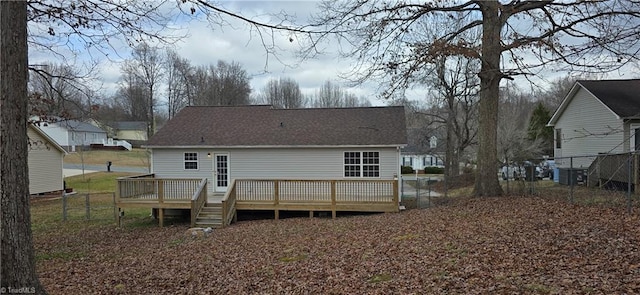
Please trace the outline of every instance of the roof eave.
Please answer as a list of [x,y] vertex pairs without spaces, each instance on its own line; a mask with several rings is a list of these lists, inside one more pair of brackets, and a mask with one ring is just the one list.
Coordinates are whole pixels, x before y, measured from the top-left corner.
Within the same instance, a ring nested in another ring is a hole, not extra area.
[[408,144],[389,144],[367,145],[297,145],[223,145],[187,145],[183,146],[169,145],[164,146],[162,145],[142,145],[141,148],[158,149],[196,149],[194,148],[205,149],[207,148],[212,149],[239,149],[262,148],[370,148],[374,147],[379,148],[390,148],[403,147]]

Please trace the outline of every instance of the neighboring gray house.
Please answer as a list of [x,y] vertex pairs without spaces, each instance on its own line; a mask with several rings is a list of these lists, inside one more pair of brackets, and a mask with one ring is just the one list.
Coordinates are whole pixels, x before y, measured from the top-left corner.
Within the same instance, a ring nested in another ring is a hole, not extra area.
[[107,132],[91,124],[74,120],[61,120],[53,122],[43,122],[39,124],[39,127],[50,137],[66,150],[72,152],[76,151],[76,147],[88,146],[92,144],[104,144],[107,140]]
[[404,107],[337,108],[309,109],[274,109],[270,106],[231,106],[227,107],[187,107],[182,110],[149,140],[146,146],[152,150],[152,170],[156,178],[208,178],[210,192],[225,192],[232,179],[393,179],[400,174],[400,148],[407,144]]
[[30,194],[39,194],[51,192],[58,192],[64,190],[63,177],[63,158],[66,153],[64,149],[38,127],[31,124],[29,124],[27,132],[28,138],[28,157],[29,179],[29,186]]
[[[555,128],[554,143],[554,156],[558,167],[570,167],[570,161],[566,157],[593,155],[600,153],[617,153],[640,150],[640,79],[631,80],[585,80],[577,81],[566,96],[547,124]],[[587,168],[596,157],[575,157],[573,161],[573,168]]]

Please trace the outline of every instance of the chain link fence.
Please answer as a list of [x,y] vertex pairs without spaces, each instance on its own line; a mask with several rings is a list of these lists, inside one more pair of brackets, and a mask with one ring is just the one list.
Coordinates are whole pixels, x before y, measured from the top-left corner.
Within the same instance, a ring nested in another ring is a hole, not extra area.
[[[510,162],[498,168],[496,176],[499,180],[504,192],[508,196],[534,196],[564,201],[575,204],[588,205],[601,205],[626,209],[629,212],[640,212],[640,153],[636,152],[589,155],[549,158],[539,158]],[[447,177],[443,175],[415,174],[404,174],[400,179],[401,203],[406,209],[425,208],[448,204],[452,200],[460,196],[471,196],[473,192],[474,175],[470,170],[456,177]]]
[[[639,193],[636,189],[640,180],[639,156],[637,152],[589,155],[526,160],[515,165],[503,166],[497,174],[507,195],[534,195],[542,197],[553,198],[579,204],[598,204],[616,207],[625,207],[629,213],[640,208]],[[509,171],[506,177],[504,171]]]

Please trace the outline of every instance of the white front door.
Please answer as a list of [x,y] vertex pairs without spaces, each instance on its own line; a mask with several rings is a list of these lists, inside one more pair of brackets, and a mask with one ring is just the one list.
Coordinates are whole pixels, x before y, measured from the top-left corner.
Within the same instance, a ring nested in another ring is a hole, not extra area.
[[214,192],[226,192],[229,182],[229,169],[228,165],[229,155],[227,154],[216,153],[214,156],[214,168],[215,166],[214,173]]

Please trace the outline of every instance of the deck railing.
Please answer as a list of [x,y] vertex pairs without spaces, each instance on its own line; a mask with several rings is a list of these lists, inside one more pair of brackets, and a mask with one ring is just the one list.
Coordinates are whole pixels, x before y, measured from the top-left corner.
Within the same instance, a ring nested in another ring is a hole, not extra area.
[[117,185],[118,189],[117,198],[116,202],[134,202],[149,201],[162,203],[176,201],[190,201],[193,195],[198,189],[202,179],[157,178],[153,178],[153,174],[134,177],[123,177],[117,179],[118,183]]
[[191,227],[194,227],[198,215],[206,203],[207,199],[207,179],[205,178],[201,180],[199,185],[197,189],[194,193],[191,199]]
[[235,180],[232,180],[230,185],[222,200],[222,226],[224,227],[231,224],[231,222],[235,219],[236,215],[236,184]]
[[285,210],[330,210],[335,214],[335,210],[350,211],[379,211],[398,212],[398,187],[397,180],[255,180],[237,179],[235,185],[235,194],[237,199],[238,207],[243,209],[247,208]]

